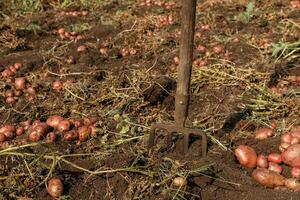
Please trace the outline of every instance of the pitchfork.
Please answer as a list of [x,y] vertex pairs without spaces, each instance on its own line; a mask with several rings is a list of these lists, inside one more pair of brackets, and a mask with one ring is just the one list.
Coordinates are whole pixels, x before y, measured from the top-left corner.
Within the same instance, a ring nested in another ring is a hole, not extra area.
[[184,136],[184,144],[183,148],[185,153],[187,153],[189,146],[190,135],[201,136],[202,142],[202,156],[205,157],[207,152],[207,137],[205,133],[198,129],[194,129],[185,127],[186,119],[188,115],[188,110],[190,95],[190,83],[192,66],[193,48],[194,35],[195,25],[195,20],[196,4],[197,0],[182,0],[182,7],[181,14],[182,19],[181,32],[180,55],[180,61],[178,69],[178,73],[176,93],[175,98],[175,111],[174,115],[175,120],[175,124],[155,124],[151,127],[150,131],[149,142],[149,148],[153,147],[155,142],[156,129],[161,129],[166,131],[169,133],[168,140],[168,144],[171,145],[172,141],[172,135],[175,133],[182,133]]

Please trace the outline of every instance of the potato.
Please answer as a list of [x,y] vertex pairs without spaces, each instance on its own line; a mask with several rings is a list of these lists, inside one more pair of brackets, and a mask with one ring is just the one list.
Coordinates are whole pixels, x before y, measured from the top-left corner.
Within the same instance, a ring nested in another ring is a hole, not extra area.
[[299,144],[300,143],[300,139],[296,137],[292,137],[291,142],[291,144]]
[[257,167],[263,168],[267,168],[268,166],[268,161],[266,157],[267,156],[265,156],[261,154],[259,156],[258,154],[257,161]]
[[256,131],[255,139],[262,140],[267,138],[273,135],[273,129],[269,128],[262,128]]
[[281,138],[281,143],[286,143],[290,144],[292,139],[292,136],[290,134],[286,133],[282,135]]
[[281,152],[285,152],[287,148],[292,144],[288,143],[281,143],[279,147],[279,149]]
[[276,153],[272,153],[268,155],[268,161],[271,162],[279,164],[282,162],[282,158],[281,154]]
[[299,138],[300,140],[300,130],[299,129],[295,129],[297,130],[294,130],[291,132],[290,133],[291,136],[297,138]]
[[284,163],[293,167],[300,167],[300,144],[294,144],[290,146],[289,146],[286,151],[282,153],[282,159]]
[[260,169],[255,169],[252,174],[252,178],[256,180],[255,181],[262,185],[266,187],[272,188],[285,185],[285,178],[279,174],[277,173],[264,168],[258,168]]
[[283,169],[281,166],[276,163],[270,162],[267,164],[269,165],[268,169],[271,171],[273,171],[279,174],[282,173]]
[[295,191],[299,191],[300,189],[300,184],[299,179],[295,178],[288,178],[290,179],[286,179],[285,182],[285,186],[289,189]]
[[293,167],[291,170],[291,174],[293,178],[300,178],[300,167]]
[[235,151],[235,155],[238,160],[242,166],[249,168],[254,168],[256,167],[257,159],[257,155],[254,149],[248,146],[244,145],[240,145]]

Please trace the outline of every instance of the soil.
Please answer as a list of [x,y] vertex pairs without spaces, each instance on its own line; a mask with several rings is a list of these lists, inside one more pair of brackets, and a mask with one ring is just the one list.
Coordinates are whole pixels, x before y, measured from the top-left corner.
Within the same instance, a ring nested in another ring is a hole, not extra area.
[[[32,100],[25,95],[18,97],[16,103],[12,105],[5,103],[4,91],[13,88],[12,80],[0,77],[0,125],[12,124],[18,127],[22,121],[28,119],[45,121],[50,115],[58,115],[68,118],[96,117],[97,136],[81,143],[61,141],[18,149],[10,155],[0,152],[0,199],[25,199],[25,197],[44,200],[51,199],[42,180],[51,176],[60,178],[64,184],[63,199],[83,200],[88,199],[106,200],[137,199],[156,199],[233,200],[237,199],[252,200],[264,200],[299,199],[299,193],[287,190],[266,188],[255,182],[251,177],[252,170],[240,166],[233,153],[234,149],[240,144],[252,146],[258,154],[267,154],[279,151],[280,135],[299,123],[298,97],[289,99],[287,94],[279,95],[277,101],[271,101],[269,105],[280,103],[281,107],[273,107],[269,109],[257,109],[249,103],[258,92],[253,85],[263,86],[266,90],[287,80],[287,77],[300,75],[298,58],[293,60],[281,59],[276,63],[270,45],[266,48],[262,46],[266,40],[275,43],[282,41],[294,42],[299,40],[299,30],[289,23],[291,19],[298,25],[299,9],[290,8],[290,2],[286,0],[255,1],[254,16],[247,22],[238,20],[237,16],[245,12],[248,1],[225,1],[219,0],[198,2],[196,32],[201,32],[201,37],[195,39],[195,46],[204,45],[211,52],[204,55],[196,51],[194,55],[195,59],[205,60],[206,66],[201,67],[193,66],[192,88],[187,126],[206,130],[209,135],[209,145],[207,158],[201,158],[201,140],[194,137],[186,154],[182,153],[182,136],[173,137],[171,147],[166,144],[164,131],[159,131],[156,146],[148,150],[147,145],[150,126],[157,122],[173,123],[176,82],[176,66],[173,59],[178,53],[179,43],[178,30],[180,29],[179,4],[168,10],[152,4],[148,7],[140,5],[140,1],[108,1],[102,4],[89,7],[71,6],[66,8],[56,7],[58,1],[46,1],[43,12],[19,13],[19,10],[6,9],[10,1],[0,2],[0,72],[17,62],[24,65],[13,77],[25,76],[29,83],[36,89],[37,94]],[[81,33],[85,38],[77,41],[61,39],[57,33],[58,28],[72,29],[77,24],[89,27]],[[254,134],[257,129],[274,121],[279,125],[273,137],[260,141],[254,140]],[[230,82],[222,78],[221,72],[227,73],[228,62],[223,61],[228,59],[234,69],[227,74],[234,76],[239,70],[243,70],[241,76]],[[188,184],[183,188],[179,189],[172,185],[172,179],[179,175],[187,176]],[[42,159],[44,155],[52,156],[73,155],[65,158],[67,162],[61,161],[51,170],[52,159]],[[159,27],[159,18],[169,14],[174,17],[174,24]],[[64,16],[61,11],[89,10],[88,16]],[[57,92],[52,89],[52,83],[56,80],[69,83],[64,90]],[[27,135],[25,134],[1,145],[18,146]],[[212,69],[219,64],[224,67],[210,75],[201,74],[201,69]],[[225,51],[221,54],[214,54],[212,48],[218,44],[224,45]],[[122,55],[122,48],[135,49],[136,53]],[[247,80],[241,81],[249,68],[254,70]],[[283,176],[289,177],[290,167],[284,166]],[[85,45],[87,50],[79,53],[76,49],[81,45]],[[108,54],[101,54],[98,48],[108,48]],[[65,60],[69,57],[74,58],[74,64],[68,64]],[[299,84],[286,83],[293,89],[297,89]],[[200,27],[206,24],[210,26],[207,30]],[[33,157],[26,157],[25,153],[36,155]],[[200,81],[194,77],[200,73]]]

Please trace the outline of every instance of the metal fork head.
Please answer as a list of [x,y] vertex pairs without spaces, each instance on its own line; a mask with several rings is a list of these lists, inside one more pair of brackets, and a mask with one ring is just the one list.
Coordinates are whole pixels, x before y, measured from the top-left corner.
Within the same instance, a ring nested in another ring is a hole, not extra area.
[[201,131],[202,130],[188,128],[181,126],[172,125],[164,124],[156,124],[151,127],[150,132],[149,138],[148,147],[151,148],[155,145],[155,138],[157,129],[161,129],[165,131],[168,135],[167,141],[168,139],[168,145],[170,146],[172,142],[172,135],[175,133],[182,133],[184,136],[184,142],[183,149],[184,153],[187,153],[188,152],[190,137],[192,135],[196,136],[200,136],[202,140],[202,156],[205,157],[206,157],[207,153],[207,138],[206,134]]

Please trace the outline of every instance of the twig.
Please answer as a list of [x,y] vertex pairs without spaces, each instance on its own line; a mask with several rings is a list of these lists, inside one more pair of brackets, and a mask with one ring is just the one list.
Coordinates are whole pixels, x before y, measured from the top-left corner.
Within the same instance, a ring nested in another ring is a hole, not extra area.
[[76,98],[81,99],[79,100],[85,101],[85,99],[84,98],[79,96],[75,94],[70,90],[66,87],[63,88],[73,96]]
[[130,29],[126,30],[124,30],[117,34],[119,35],[123,34],[123,33],[132,31],[137,22],[137,20],[135,20],[134,23]]

